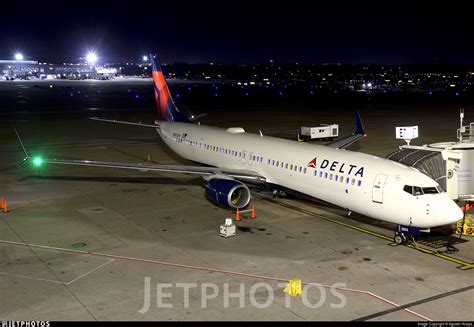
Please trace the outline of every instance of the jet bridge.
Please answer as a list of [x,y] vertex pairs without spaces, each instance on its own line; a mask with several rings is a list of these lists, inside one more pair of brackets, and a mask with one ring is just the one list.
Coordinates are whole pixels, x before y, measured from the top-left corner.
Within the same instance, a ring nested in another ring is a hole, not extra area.
[[416,146],[406,145],[402,147],[386,156],[387,159],[398,162],[410,167],[413,167],[436,181],[441,187],[445,191],[454,199],[458,199],[458,177],[457,175],[458,167],[462,154],[457,151],[449,149],[449,147],[437,147],[433,145]]
[[460,114],[460,128],[457,129],[457,137],[458,141],[450,142],[444,142],[420,146],[413,146],[408,144],[410,140],[418,136],[417,126],[401,127],[396,127],[396,135],[397,139],[403,139],[407,141],[408,145],[400,146],[399,149],[387,155],[387,159],[395,161],[417,169],[437,182],[448,194],[453,200],[457,200],[465,202],[474,202],[474,180],[473,176],[474,166],[474,121],[467,125],[463,125],[464,111],[462,108]]

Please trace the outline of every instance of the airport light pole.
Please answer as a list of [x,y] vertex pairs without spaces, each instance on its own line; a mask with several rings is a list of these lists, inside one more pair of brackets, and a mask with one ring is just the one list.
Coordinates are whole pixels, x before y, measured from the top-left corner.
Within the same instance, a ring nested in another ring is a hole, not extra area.
[[21,69],[21,62],[24,58],[24,56],[20,53],[16,53],[15,55],[15,59],[17,62],[17,63],[20,73],[22,72]]
[[86,57],[87,62],[93,67],[95,73],[95,63],[97,62],[97,58],[98,59],[96,54],[92,52],[89,52]]

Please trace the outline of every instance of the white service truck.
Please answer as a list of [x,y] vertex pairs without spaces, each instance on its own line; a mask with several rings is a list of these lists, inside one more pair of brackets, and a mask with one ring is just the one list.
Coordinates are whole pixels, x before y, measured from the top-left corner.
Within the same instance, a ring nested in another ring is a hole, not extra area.
[[328,139],[332,139],[338,137],[339,124],[323,124],[314,127],[310,127],[302,126],[301,131],[298,137],[298,140],[303,141],[307,140]]

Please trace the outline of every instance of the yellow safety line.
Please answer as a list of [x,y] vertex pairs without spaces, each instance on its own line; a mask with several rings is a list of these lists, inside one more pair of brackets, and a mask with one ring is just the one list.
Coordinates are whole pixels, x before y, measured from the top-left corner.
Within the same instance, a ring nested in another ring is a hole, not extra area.
[[[256,194],[255,197],[274,203],[292,210],[294,210],[308,215],[317,217],[327,221],[341,225],[367,234],[372,235],[385,240],[392,241],[389,245],[393,246],[397,246],[397,244],[392,242],[393,238],[373,231],[338,221],[334,219],[327,217],[306,209],[301,208],[279,201],[262,196]],[[406,246],[419,251],[460,265],[457,269],[464,270],[468,270],[474,268],[474,263],[470,263],[462,260],[451,257],[447,255],[429,250],[424,248],[417,245],[409,244],[404,245]]]

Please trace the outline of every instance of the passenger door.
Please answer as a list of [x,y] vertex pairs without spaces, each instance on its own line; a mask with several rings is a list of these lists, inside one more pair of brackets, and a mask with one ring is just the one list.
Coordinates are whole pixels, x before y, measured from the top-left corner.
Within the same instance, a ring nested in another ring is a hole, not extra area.
[[388,176],[384,174],[377,174],[377,175],[374,181],[373,187],[372,198],[373,202],[379,203],[383,203],[383,195],[385,183],[387,179]]

